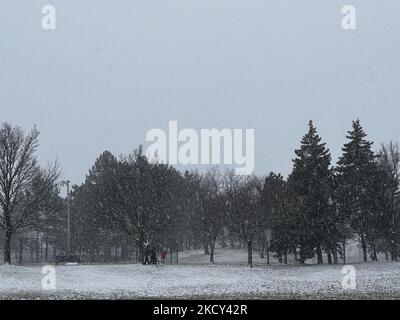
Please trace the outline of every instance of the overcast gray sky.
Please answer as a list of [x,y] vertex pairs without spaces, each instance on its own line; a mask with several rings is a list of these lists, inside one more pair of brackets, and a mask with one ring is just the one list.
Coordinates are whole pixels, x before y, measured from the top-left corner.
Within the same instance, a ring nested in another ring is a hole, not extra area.
[[[98,155],[107,148],[115,154],[127,153],[144,142],[147,131],[153,128],[168,128],[168,120],[177,120],[179,128],[255,128],[255,173],[263,174],[272,170],[288,174],[292,166],[293,150],[298,147],[300,139],[307,129],[307,121],[312,118],[336,161],[352,120],[359,117],[370,138],[377,144],[391,140],[400,141],[400,0],[343,0],[281,0],[277,1],[259,0],[62,0],[0,0],[0,119],[28,129],[36,123],[41,132],[39,157],[42,164],[57,158],[61,163],[64,176],[79,184]],[[357,31],[344,31],[341,27],[341,7],[347,3],[357,8]],[[57,9],[57,29],[49,32],[41,28],[41,6],[52,3]]]

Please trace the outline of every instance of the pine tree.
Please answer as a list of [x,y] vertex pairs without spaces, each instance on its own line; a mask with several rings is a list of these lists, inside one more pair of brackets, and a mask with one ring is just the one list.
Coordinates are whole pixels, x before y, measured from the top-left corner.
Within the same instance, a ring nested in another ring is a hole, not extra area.
[[303,262],[307,258],[313,257],[315,252],[317,253],[318,263],[323,263],[322,251],[326,242],[329,240],[327,236],[330,208],[331,171],[330,166],[331,157],[329,151],[321,140],[313,123],[310,120],[308,133],[302,138],[300,149],[294,151],[298,157],[293,160],[294,165],[293,170],[288,180],[290,189],[296,199],[295,200],[298,204],[296,212],[296,222],[295,226],[298,242],[300,249],[300,261]]
[[351,228],[361,243],[363,252],[363,259],[367,262],[367,245],[369,241],[373,243],[372,232],[375,211],[374,206],[375,188],[373,182],[377,175],[376,164],[374,160],[374,154],[371,148],[373,142],[366,140],[366,135],[358,119],[352,123],[352,130],[348,132],[347,138],[349,140],[342,149],[343,153],[338,162],[336,170],[338,179],[338,186],[339,208],[340,212],[347,220]]
[[74,249],[86,252],[90,255],[92,262],[96,261],[96,256],[102,251],[105,257],[110,255],[110,249],[114,241],[117,237],[118,230],[117,225],[118,221],[112,217],[118,209],[116,198],[118,194],[117,182],[118,182],[117,172],[118,168],[118,160],[110,151],[104,151],[96,160],[85,180],[84,184],[78,187],[73,187],[72,198],[72,224]]

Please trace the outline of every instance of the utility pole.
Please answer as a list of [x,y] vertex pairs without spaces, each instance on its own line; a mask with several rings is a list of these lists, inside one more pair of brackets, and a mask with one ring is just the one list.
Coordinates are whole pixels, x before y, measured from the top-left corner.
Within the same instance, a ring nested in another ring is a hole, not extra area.
[[70,255],[70,192],[69,188],[70,184],[70,180],[66,180],[61,182],[62,185],[66,185],[67,189],[67,255]]

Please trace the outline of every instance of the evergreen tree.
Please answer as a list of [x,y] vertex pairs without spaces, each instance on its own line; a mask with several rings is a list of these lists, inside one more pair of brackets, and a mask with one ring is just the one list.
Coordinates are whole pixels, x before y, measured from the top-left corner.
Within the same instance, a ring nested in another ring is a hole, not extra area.
[[347,138],[349,140],[342,149],[343,153],[338,162],[336,170],[338,181],[338,197],[340,214],[342,214],[348,222],[362,246],[364,261],[367,261],[367,245],[374,242],[373,231],[376,209],[374,204],[376,195],[373,181],[377,176],[377,169],[374,154],[371,148],[373,142],[366,140],[366,135],[358,119],[352,123],[352,130],[348,132]]
[[[179,172],[169,165],[156,163],[150,163],[142,151],[141,147],[121,162],[118,174],[118,194],[116,199],[119,206],[113,217],[118,223],[120,229],[125,231],[131,237],[136,241],[139,252],[140,261],[143,262],[144,250],[146,246],[158,246],[163,235],[169,235],[169,244],[175,248],[177,251],[182,243],[177,241],[179,235],[177,226],[181,219],[182,208],[181,205],[181,193],[180,186],[183,186],[183,180]],[[174,234],[178,236],[171,239]]]
[[118,209],[116,198],[118,194],[117,189],[118,179],[117,174],[119,166],[118,161],[113,154],[108,151],[104,151],[96,160],[93,166],[86,177],[84,184],[80,186],[74,186],[72,194],[72,214],[74,218],[72,221],[73,230],[72,237],[73,249],[82,252],[88,253],[94,263],[102,250],[104,256],[111,256],[111,247],[116,237],[118,230],[118,221],[112,218]]
[[296,222],[294,226],[296,229],[297,239],[300,249],[300,261],[304,262],[305,259],[313,257],[315,252],[317,253],[318,263],[323,263],[323,258],[322,251],[324,247],[329,240],[328,231],[331,209],[330,203],[331,187],[331,175],[330,165],[331,157],[329,151],[321,141],[316,129],[311,120],[307,134],[302,138],[300,149],[294,151],[297,156],[293,161],[294,165],[293,170],[288,180],[290,189],[298,204],[296,212]]

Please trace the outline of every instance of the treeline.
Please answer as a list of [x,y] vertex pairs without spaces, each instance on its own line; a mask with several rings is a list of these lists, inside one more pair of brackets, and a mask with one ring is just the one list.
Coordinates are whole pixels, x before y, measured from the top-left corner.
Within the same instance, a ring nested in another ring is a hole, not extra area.
[[[345,244],[351,239],[359,240],[362,248],[364,261],[377,259],[378,253],[384,252],[397,262],[399,254],[400,230],[399,175],[400,155],[398,145],[393,143],[382,145],[376,153],[357,119],[348,133],[342,155],[336,165],[332,165],[330,153],[311,121],[293,161],[293,170],[287,179],[273,171],[265,177],[235,175],[233,171],[214,168],[203,174],[195,171],[181,173],[171,166],[148,161],[140,147],[128,156],[116,157],[107,150],[100,155],[80,186],[73,186],[70,196],[72,229],[71,252],[95,258],[100,254],[111,257],[113,251],[123,258],[135,250],[138,263],[144,260],[144,250],[148,246],[176,251],[203,248],[213,262],[216,243],[244,243],[248,250],[248,264],[252,266],[252,254],[256,246],[262,256],[272,251],[283,264],[291,253],[301,263],[315,256],[321,264],[325,253],[329,263],[337,263],[345,257]],[[15,239],[21,239],[28,233],[44,240],[46,253],[49,247],[56,252],[66,252],[66,201],[59,196],[58,171],[55,165],[46,170],[38,168],[34,154],[37,144],[37,130],[25,135],[21,130],[4,123],[0,129],[0,191],[1,225],[5,242],[5,261],[9,262],[10,248],[18,252],[22,244],[14,240],[14,247],[9,240],[15,233]]]

